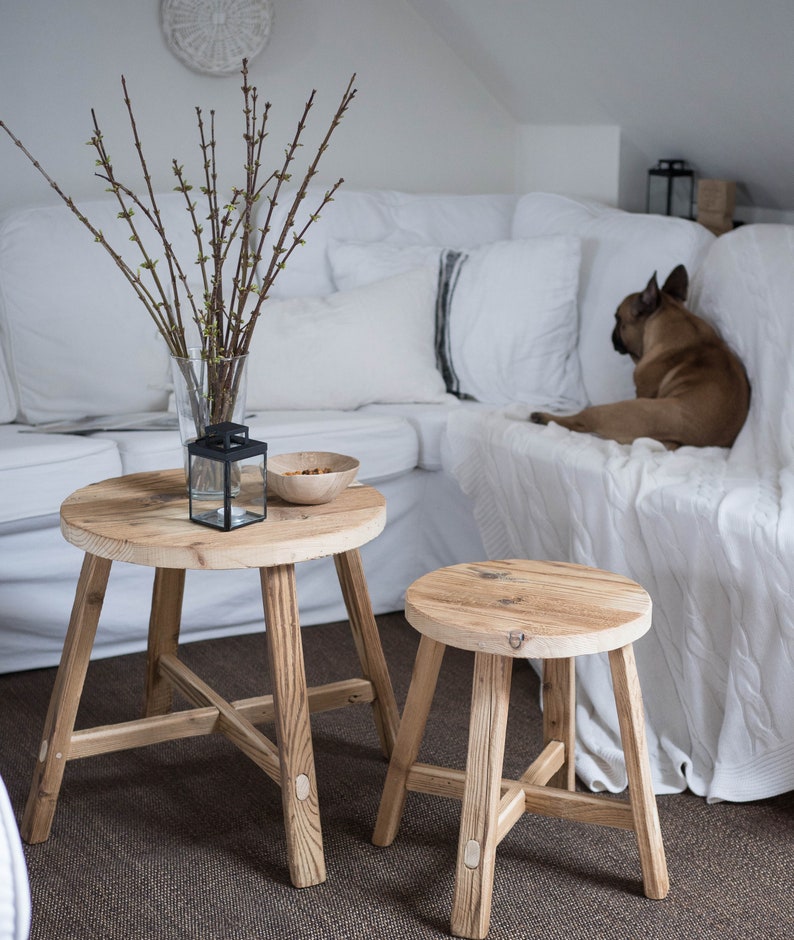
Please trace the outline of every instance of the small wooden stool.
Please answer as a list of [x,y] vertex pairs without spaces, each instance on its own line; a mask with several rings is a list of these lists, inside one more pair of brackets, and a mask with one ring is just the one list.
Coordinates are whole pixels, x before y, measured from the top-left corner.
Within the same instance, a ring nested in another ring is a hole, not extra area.
[[[422,635],[401,724],[389,767],[373,837],[375,845],[388,846],[396,836],[408,790],[463,799],[451,923],[453,935],[483,939],[489,928],[496,846],[525,812],[634,830],[637,839],[645,893],[649,898],[665,898],[669,883],[646,746],[643,708],[632,645],[651,625],[651,599],[639,585],[623,577],[597,569],[562,563],[510,560],[456,565],[429,573],[413,583],[406,593],[406,618]],[[575,681],[574,656],[608,651],[629,785],[629,802],[575,792],[574,741]],[[475,651],[466,773],[416,761],[446,646]],[[502,779],[502,771],[512,667],[515,658],[542,658],[544,750],[518,780]]]

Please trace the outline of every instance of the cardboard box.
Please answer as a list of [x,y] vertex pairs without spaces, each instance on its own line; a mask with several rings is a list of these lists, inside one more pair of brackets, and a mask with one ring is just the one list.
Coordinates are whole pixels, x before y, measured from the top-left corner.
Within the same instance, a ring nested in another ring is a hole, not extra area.
[[717,213],[732,217],[735,207],[736,185],[735,181],[708,179],[699,179],[697,189],[697,199],[698,217],[700,212]]

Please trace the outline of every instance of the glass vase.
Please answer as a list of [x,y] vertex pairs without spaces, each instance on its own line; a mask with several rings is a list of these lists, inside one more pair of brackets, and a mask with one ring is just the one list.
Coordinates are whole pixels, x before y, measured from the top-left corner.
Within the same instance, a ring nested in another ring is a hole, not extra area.
[[[188,478],[187,444],[205,435],[207,426],[227,422],[244,424],[246,406],[247,374],[247,355],[212,360],[204,359],[200,348],[190,348],[188,358],[171,356],[174,397],[185,461],[186,483]],[[199,459],[193,462],[192,495],[193,500],[216,499],[223,494],[223,466],[216,461]],[[232,479],[233,496],[239,491],[239,479]]]

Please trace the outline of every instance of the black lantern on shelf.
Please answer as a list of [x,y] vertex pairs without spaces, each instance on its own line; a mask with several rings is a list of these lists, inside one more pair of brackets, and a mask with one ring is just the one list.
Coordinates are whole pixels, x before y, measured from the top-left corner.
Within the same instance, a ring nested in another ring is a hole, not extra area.
[[658,160],[656,166],[648,170],[647,201],[647,212],[653,214],[675,216],[691,219],[692,215],[694,195],[694,172],[686,166],[686,161],[678,159]]
[[[266,476],[264,469],[267,452],[267,443],[250,439],[248,426],[228,422],[207,426],[205,436],[188,444],[188,476],[189,514],[191,521],[224,531],[242,527],[266,519]],[[209,477],[211,486],[205,485]]]

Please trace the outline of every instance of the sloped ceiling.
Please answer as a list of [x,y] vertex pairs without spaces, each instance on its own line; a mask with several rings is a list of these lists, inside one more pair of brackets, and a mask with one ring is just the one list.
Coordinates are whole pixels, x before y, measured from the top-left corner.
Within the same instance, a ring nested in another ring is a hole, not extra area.
[[624,143],[644,155],[650,167],[659,158],[686,158],[701,176],[737,180],[741,204],[782,210],[794,209],[794,0],[487,0],[408,0],[423,18],[476,73],[494,96],[519,124],[607,124],[620,126]]

